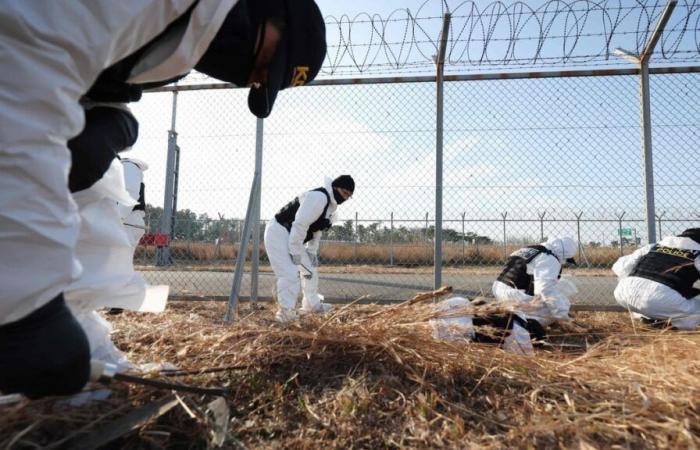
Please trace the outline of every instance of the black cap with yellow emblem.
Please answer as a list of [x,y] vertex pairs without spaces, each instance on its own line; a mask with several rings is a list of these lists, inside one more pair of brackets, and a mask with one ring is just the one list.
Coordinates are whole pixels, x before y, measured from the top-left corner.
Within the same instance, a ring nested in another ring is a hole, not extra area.
[[301,86],[313,80],[319,72],[326,55],[326,46],[325,25],[320,10],[313,0],[259,0],[250,4],[253,15],[264,15],[266,20],[274,19],[282,22],[283,28],[281,41],[268,68],[268,78],[266,83],[250,89],[248,103],[250,111],[261,119],[269,116],[279,90],[295,86]]

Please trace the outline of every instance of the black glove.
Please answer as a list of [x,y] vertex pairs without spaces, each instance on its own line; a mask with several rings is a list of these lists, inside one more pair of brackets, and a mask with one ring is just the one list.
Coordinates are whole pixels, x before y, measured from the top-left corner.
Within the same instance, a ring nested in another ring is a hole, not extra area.
[[84,331],[67,307],[62,293],[47,304],[18,321],[0,326],[0,389],[4,394],[21,393],[30,398],[38,398],[50,395],[65,395],[79,392],[88,381],[90,372],[90,351],[88,341]]

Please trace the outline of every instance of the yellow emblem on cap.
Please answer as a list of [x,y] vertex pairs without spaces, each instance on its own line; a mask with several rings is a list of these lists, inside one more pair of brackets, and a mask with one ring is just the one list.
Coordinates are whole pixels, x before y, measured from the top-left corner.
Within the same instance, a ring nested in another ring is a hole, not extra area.
[[308,66],[297,66],[294,70],[291,86],[303,86],[306,82],[308,78],[308,74],[309,68]]

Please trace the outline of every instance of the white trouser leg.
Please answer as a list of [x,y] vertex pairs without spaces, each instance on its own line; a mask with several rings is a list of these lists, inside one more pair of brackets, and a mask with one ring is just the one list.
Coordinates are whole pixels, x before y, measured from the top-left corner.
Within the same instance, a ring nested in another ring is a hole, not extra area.
[[677,328],[684,330],[695,330],[700,324],[700,295],[699,295],[689,299],[686,299],[686,303],[684,309],[682,317],[676,317],[671,319],[672,325]]
[[302,302],[302,308],[304,311],[315,312],[319,311],[322,307],[322,303],[324,299],[323,295],[318,293],[318,268],[312,268],[312,278],[302,278],[301,282],[303,295]]
[[299,274],[297,266],[292,263],[288,247],[289,234],[287,230],[273,219],[266,228],[264,239],[265,247],[267,255],[274,273],[277,279],[277,295],[278,305],[280,309],[291,310],[295,309],[297,300],[300,290]]

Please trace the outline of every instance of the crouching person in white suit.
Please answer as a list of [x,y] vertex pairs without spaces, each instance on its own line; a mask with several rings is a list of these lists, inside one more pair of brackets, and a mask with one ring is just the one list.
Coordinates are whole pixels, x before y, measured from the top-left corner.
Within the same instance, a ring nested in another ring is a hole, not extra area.
[[82,268],[76,248],[83,224],[74,197],[66,186],[72,158],[66,144],[90,121],[80,100],[87,94],[93,101],[110,102],[137,101],[145,87],[166,84],[194,69],[238,86],[252,86],[248,98],[249,110],[260,118],[269,116],[279,90],[305,84],[316,78],[326,54],[325,27],[322,15],[313,0],[132,0],[125,2],[102,0],[57,0],[46,2],[3,0],[0,9],[0,112],[0,254],[5,255],[0,262],[0,392],[23,393],[32,397],[73,393],[82,389],[90,375],[90,354],[85,334],[65,304],[64,292],[80,280]]
[[561,279],[562,268],[564,264],[576,264],[574,259],[577,249],[576,241],[568,237],[549,239],[543,244],[524,247],[511,254],[507,261],[506,266],[492,286],[492,293],[498,301],[509,303],[526,318],[537,320],[542,327],[547,327],[556,321],[569,321],[570,302],[568,297],[577,292],[575,285],[567,279]]
[[281,322],[293,321],[297,316],[296,305],[299,292],[303,290],[301,313],[326,312],[331,306],[323,303],[323,296],[318,293],[318,253],[321,234],[332,226],[332,218],[338,206],[351,197],[355,187],[354,181],[350,175],[342,175],[331,181],[327,178],[324,186],[304,193],[283,207],[266,228],[264,239],[266,251],[277,280],[276,285],[278,308],[275,318]]
[[700,323],[700,290],[693,286],[700,278],[700,227],[686,230],[678,236],[666,237],[658,243],[647,245],[626,256],[621,257],[614,265],[612,269],[620,279],[614,293],[617,303],[629,310],[633,318],[651,322],[658,321],[670,321],[673,327],[685,330],[694,330]]

